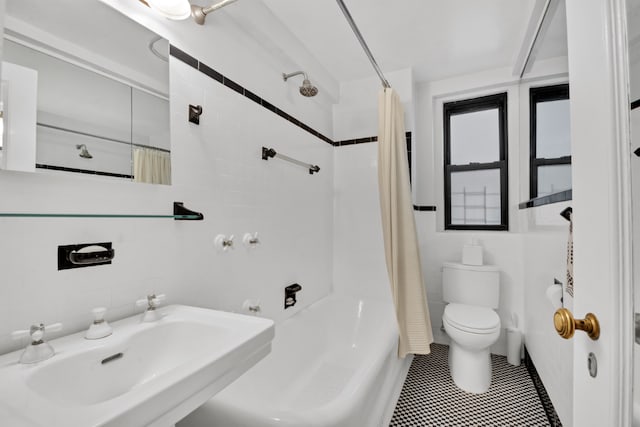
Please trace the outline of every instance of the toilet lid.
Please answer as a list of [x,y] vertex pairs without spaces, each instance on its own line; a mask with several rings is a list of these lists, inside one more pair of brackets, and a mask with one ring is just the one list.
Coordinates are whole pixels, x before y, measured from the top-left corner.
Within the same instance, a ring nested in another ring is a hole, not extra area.
[[446,306],[444,312],[443,316],[448,323],[457,328],[471,332],[486,333],[500,327],[500,318],[494,310],[484,307],[451,303]]

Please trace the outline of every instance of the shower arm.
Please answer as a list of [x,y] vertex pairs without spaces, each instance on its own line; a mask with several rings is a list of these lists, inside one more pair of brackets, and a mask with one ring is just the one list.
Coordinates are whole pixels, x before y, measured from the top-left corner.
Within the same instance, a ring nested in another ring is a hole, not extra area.
[[238,0],[223,0],[218,3],[205,7],[194,5],[191,6],[192,15],[194,18],[196,23],[200,25],[204,25],[206,15],[217,10],[226,6]]
[[283,80],[286,81],[290,78],[297,75],[303,75],[305,80],[308,80],[308,77],[306,73],[302,71],[298,71],[291,73],[287,74],[283,73],[282,76],[283,76]]

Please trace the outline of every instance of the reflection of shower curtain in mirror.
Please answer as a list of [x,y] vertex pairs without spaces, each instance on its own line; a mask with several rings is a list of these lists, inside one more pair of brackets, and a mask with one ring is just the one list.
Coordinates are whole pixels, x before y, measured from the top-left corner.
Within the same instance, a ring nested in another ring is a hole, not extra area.
[[381,90],[379,97],[378,160],[379,187],[386,261],[400,335],[398,353],[401,358],[410,353],[417,354],[429,354],[433,337],[424,285],[411,196],[407,154],[405,142],[404,112],[398,96],[392,88]]
[[133,152],[134,172],[133,170],[134,181],[139,182],[162,184],[171,184],[171,166],[169,153],[157,150],[142,148],[135,148]]

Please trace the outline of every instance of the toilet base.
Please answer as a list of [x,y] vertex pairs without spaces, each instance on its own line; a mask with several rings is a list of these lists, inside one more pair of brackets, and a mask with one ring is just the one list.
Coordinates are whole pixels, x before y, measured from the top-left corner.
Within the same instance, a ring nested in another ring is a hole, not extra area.
[[492,374],[491,367],[491,361],[489,348],[469,350],[457,345],[453,340],[450,344],[448,360],[452,378],[457,387],[465,391],[478,394],[486,392],[489,388]]

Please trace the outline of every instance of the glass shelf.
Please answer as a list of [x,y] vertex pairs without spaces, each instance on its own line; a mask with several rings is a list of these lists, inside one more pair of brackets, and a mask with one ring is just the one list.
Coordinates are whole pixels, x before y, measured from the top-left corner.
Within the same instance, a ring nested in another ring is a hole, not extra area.
[[92,214],[70,213],[0,213],[0,217],[25,218],[139,218],[162,219],[167,218],[177,220],[203,220],[204,218],[203,214],[185,208],[182,202],[174,202],[173,207],[173,214],[160,215],[148,214]]
[[180,220],[196,220],[200,219],[198,215],[163,215],[141,214],[86,214],[64,213],[0,213],[0,217],[40,217],[63,218],[158,218],[156,219],[165,218],[170,218]]
[[572,200],[572,189],[571,189],[543,196],[528,200],[519,204],[519,209],[525,209],[537,207],[549,204]]

